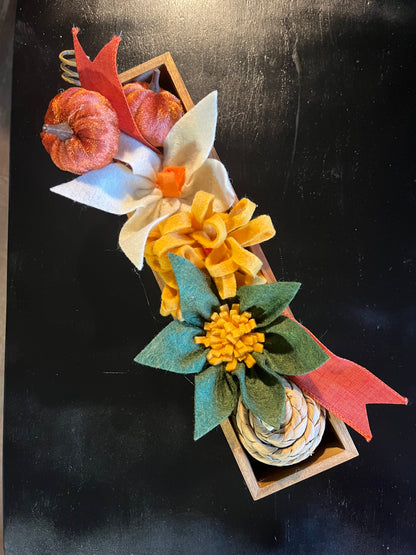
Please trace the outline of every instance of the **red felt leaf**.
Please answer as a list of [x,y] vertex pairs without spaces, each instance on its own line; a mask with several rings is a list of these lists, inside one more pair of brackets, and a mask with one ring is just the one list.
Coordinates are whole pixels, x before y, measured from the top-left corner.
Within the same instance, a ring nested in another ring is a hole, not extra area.
[[118,76],[116,60],[118,45],[122,37],[115,37],[103,47],[93,61],[88,58],[80,44],[77,35],[79,31],[78,27],[73,27],[72,32],[77,69],[82,87],[86,89],[98,92],[104,96],[109,100],[117,114],[119,121],[120,130],[131,136],[158,153],[160,152],[144,138],[138,129],[135,123],[126,100],[121,83]]
[[[337,356],[328,349],[308,330],[304,328],[321,347],[330,358],[321,367],[307,374],[298,376],[290,376],[292,380],[306,393],[335,415],[362,435],[369,441],[372,437],[366,409],[366,404],[400,404],[407,405],[408,400],[395,391],[365,368],[351,361]],[[285,312],[285,316],[292,317],[289,313]]]

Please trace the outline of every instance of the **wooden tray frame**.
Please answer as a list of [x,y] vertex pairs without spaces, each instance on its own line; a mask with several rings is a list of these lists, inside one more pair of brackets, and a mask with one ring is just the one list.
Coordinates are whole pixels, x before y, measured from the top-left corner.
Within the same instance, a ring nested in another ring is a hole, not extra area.
[[[275,467],[263,464],[254,459],[246,452],[241,443],[230,419],[225,420],[221,425],[224,434],[242,474],[253,500],[258,500],[345,462],[357,456],[358,452],[354,444],[345,424],[333,414],[328,413],[326,428],[322,441],[313,455],[303,462],[287,467]],[[167,52],[161,55],[120,74],[120,79],[123,84],[130,81],[140,80],[147,80],[153,69],[157,68],[161,71],[160,78],[160,83],[163,88],[170,91],[180,98],[186,111],[190,110],[194,105],[170,53]],[[262,272],[269,282],[275,282],[276,280],[260,246],[256,246],[251,249],[263,262]],[[219,159],[214,149],[210,156]]]

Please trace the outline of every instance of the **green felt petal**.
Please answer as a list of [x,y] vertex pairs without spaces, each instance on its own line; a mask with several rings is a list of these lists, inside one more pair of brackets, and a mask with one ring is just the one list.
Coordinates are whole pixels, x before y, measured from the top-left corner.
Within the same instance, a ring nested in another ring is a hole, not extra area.
[[278,376],[274,376],[256,365],[251,368],[238,368],[233,374],[237,374],[240,384],[240,390],[245,406],[255,415],[272,427],[279,428],[282,417],[284,413],[286,396],[285,389]]
[[314,370],[323,364],[329,358],[304,328],[290,318],[281,315],[275,323],[271,326],[265,329],[265,337],[264,350],[262,354],[256,353],[252,355],[260,366],[266,366],[272,371],[279,374],[290,375],[302,375]]
[[171,253],[170,252],[169,257],[177,282],[179,290],[182,315],[185,321],[194,325],[200,325],[204,321],[209,320],[210,316],[221,304],[218,298],[213,291],[211,279],[202,272],[194,265],[186,259]]
[[182,374],[188,374],[197,373],[201,371],[206,363],[206,355],[207,349],[195,343],[193,338],[197,335],[201,335],[201,329],[178,321],[173,321],[167,326],[136,356],[134,360],[139,363],[148,366]]
[[211,366],[199,374],[195,375],[195,422],[194,439],[197,440],[210,431],[226,419],[231,413],[237,403],[238,393],[238,388],[231,374],[224,369],[224,365]]
[[296,294],[300,286],[300,283],[294,282],[278,282],[274,283],[269,283],[261,285],[245,286],[238,289],[237,293],[240,303],[240,309],[243,311],[249,311],[256,320],[258,327],[262,327],[268,325],[274,321],[289,304]]

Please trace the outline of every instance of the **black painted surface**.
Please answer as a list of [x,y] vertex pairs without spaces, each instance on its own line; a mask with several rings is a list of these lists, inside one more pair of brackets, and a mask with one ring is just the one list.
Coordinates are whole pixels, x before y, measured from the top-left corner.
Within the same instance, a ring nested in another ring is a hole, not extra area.
[[279,236],[263,248],[277,277],[304,283],[293,307],[294,313],[336,353],[358,361],[410,399],[415,398],[414,366],[415,322],[415,258],[414,73],[416,14],[412,2],[380,1],[264,2],[158,2],[126,0],[115,9],[109,0],[18,1],[15,44],[11,158],[10,225],[5,426],[5,538],[7,554],[100,554],[161,553],[408,554],[415,553],[414,407],[372,406],[369,410],[374,438],[370,445],[352,431],[361,457],[259,502],[253,503],[220,429],[194,444],[192,437],[193,387],[183,378],[133,364],[132,358],[166,322],[158,314],[158,290],[148,270],[138,275],[116,245],[123,219],[72,203],[49,192],[50,187],[70,178],[53,166],[38,137],[48,102],[64,84],[59,77],[57,53],[71,46],[71,24],[81,26],[80,42],[92,57],[113,35],[122,32],[118,69],[124,70],[170,49],[194,102],[218,88],[220,110],[216,146],[239,196],[247,195],[272,216]]

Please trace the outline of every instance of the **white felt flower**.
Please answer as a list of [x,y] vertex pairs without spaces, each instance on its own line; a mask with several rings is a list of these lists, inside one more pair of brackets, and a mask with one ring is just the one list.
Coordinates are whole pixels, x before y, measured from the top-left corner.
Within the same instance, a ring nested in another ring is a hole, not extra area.
[[[119,238],[120,247],[138,269],[142,269],[144,248],[150,230],[161,221],[179,210],[189,210],[196,191],[203,190],[215,195],[214,209],[221,212],[227,210],[235,200],[235,194],[231,186],[225,167],[217,160],[208,158],[214,142],[217,116],[217,94],[214,90],[181,118],[173,127],[165,139],[163,146],[163,157],[157,154],[131,137],[121,133],[119,147],[116,159],[128,164],[132,170],[122,164],[112,163],[101,169],[91,171],[69,182],[53,187],[52,191],[78,202],[113,214],[122,215],[133,213],[121,230]],[[182,173],[182,181],[176,176]]]

